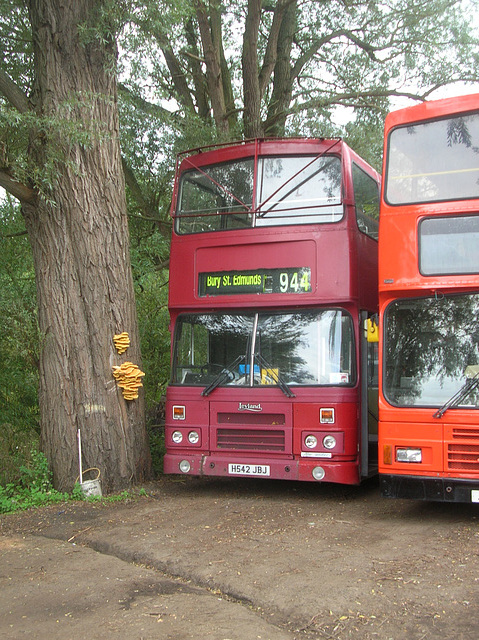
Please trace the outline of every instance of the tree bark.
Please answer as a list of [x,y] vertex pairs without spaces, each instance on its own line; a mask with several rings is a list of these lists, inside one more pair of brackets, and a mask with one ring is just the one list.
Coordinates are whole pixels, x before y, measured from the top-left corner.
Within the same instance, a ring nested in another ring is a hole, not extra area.
[[211,124],[210,108],[208,96],[207,83],[201,68],[201,63],[197,44],[198,40],[198,36],[192,19],[188,19],[185,24],[185,36],[189,46],[188,57],[188,64],[192,76],[193,88],[197,109],[198,116],[206,123]]
[[270,102],[268,108],[267,118],[264,126],[266,135],[271,136],[280,136],[284,135],[286,120],[291,102],[293,78],[291,67],[291,52],[292,44],[297,22],[297,0],[293,0],[286,6],[279,32],[277,46],[277,54],[274,75],[273,90]]
[[203,0],[194,0],[194,3],[206,66],[206,77],[215,124],[220,137],[226,137],[228,133],[229,128],[225,102],[221,64],[221,56],[218,47],[220,40],[218,37],[214,38],[212,31],[208,14]]
[[254,138],[263,136],[263,131],[261,115],[261,100],[258,70],[258,59],[257,55],[258,39],[258,32],[260,23],[261,11],[261,0],[248,0],[247,14],[245,22],[245,29],[243,38],[242,61],[243,87],[244,115],[243,113],[245,138]]
[[209,9],[212,42],[214,47],[217,52],[221,73],[221,82],[223,93],[225,116],[228,122],[228,130],[231,132],[235,127],[237,123],[236,112],[232,82],[232,76],[225,56],[222,33],[222,8],[220,0],[210,0]]
[[[35,59],[35,82],[32,100],[38,115],[69,122],[90,132],[90,139],[85,145],[75,142],[64,128],[38,133],[31,138],[30,157],[40,169],[46,169],[55,153],[57,167],[48,197],[38,189],[35,203],[23,202],[22,209],[33,253],[37,286],[39,324],[43,339],[41,352],[39,397],[41,420],[41,443],[53,470],[55,487],[70,491],[78,474],[77,429],[81,430],[84,468],[99,467],[104,491],[118,490],[149,477],[151,465],[145,426],[143,395],[132,401],[125,401],[112,375],[112,367],[128,359],[142,368],[130,261],[124,181],[120,154],[114,68],[115,44],[111,33],[100,39],[93,30],[98,27],[103,3],[93,0],[29,0]],[[123,331],[130,333],[131,346],[124,356],[117,355],[112,336]],[[80,40],[79,26],[87,29]]]
[[292,1],[296,2],[296,0],[278,0],[274,9],[272,23],[268,37],[266,49],[261,70],[259,74],[259,84],[261,97],[263,98],[267,85],[269,82],[276,63],[277,57],[278,39],[284,14],[286,8]]

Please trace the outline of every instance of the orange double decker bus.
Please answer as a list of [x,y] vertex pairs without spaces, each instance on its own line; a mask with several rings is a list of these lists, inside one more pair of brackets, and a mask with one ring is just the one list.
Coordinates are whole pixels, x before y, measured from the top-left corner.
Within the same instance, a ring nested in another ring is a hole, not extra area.
[[383,496],[442,501],[479,502],[479,98],[478,94],[430,102],[393,112],[386,118],[379,252],[380,345],[379,448],[380,485]]
[[365,339],[364,322],[377,311],[377,244],[379,201],[379,175],[340,139],[285,139],[249,141],[188,152],[179,156],[172,207],[174,226],[171,246],[169,303],[172,337],[172,377],[167,391],[164,472],[171,474],[270,478],[355,484],[377,471],[377,349]]

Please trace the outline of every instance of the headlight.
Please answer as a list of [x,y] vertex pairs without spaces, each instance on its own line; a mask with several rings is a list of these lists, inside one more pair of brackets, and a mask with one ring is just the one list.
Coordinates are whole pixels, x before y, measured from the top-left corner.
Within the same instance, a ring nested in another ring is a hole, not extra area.
[[190,471],[191,467],[190,462],[187,460],[182,460],[179,464],[179,468],[181,472],[186,473],[187,473]]
[[177,444],[181,443],[183,439],[183,436],[181,432],[179,431],[174,431],[172,434],[172,441]]
[[418,448],[398,448],[396,451],[396,461],[399,462],[414,463],[418,463],[422,462],[422,450]]
[[325,472],[323,468],[319,466],[317,467],[315,467],[312,471],[313,478],[316,480],[322,480],[325,476]]
[[323,438],[323,439],[322,443],[324,448],[328,449],[332,449],[335,448],[336,444],[337,444],[336,439],[333,435],[328,435]]
[[311,449],[316,447],[317,445],[317,440],[316,436],[312,435],[308,435],[305,439],[305,446]]
[[199,441],[199,436],[198,432],[194,431],[190,431],[188,435],[188,440],[190,443],[191,444],[197,444]]

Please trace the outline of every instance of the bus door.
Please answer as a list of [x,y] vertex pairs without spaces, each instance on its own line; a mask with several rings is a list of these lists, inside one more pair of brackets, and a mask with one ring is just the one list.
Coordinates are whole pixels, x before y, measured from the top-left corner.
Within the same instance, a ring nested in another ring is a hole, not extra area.
[[378,469],[378,363],[379,343],[378,320],[377,314],[373,314],[363,311],[361,315],[360,327],[365,329],[360,331],[361,337],[360,351],[361,365],[361,392],[360,443],[361,467],[361,476],[366,477],[376,474]]

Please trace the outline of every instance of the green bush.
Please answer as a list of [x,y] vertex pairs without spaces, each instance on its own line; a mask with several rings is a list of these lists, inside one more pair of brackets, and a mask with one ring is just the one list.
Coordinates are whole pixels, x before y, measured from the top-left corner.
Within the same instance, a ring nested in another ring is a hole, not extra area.
[[21,423],[16,423],[5,422],[0,424],[0,485],[4,486],[9,483],[16,484],[20,482],[21,474],[21,470],[31,463],[32,449],[37,450],[39,440],[37,431]]
[[70,498],[69,494],[58,492],[53,488],[51,475],[46,458],[43,453],[32,449],[30,461],[29,465],[22,465],[19,470],[19,480],[17,483],[9,482],[4,486],[0,486],[0,513],[8,513],[54,503],[62,502]]

